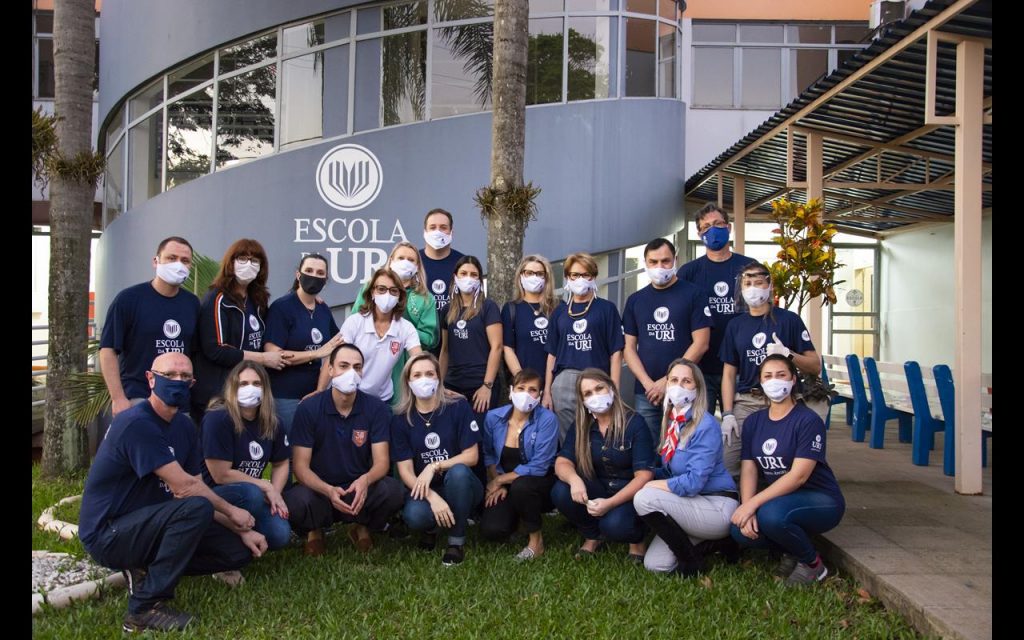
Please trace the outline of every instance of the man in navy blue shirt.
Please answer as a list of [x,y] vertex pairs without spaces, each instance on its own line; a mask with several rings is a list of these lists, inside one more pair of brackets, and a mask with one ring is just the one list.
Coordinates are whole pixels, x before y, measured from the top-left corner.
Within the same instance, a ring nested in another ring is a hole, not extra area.
[[662,412],[668,367],[672,361],[681,356],[693,362],[698,362],[708,348],[712,323],[709,311],[696,286],[677,278],[675,264],[675,245],[664,238],[655,238],[645,247],[644,256],[647,274],[652,284],[631,294],[625,304],[622,321],[625,337],[624,360],[636,379],[634,405],[647,424],[655,447],[660,445]]
[[[427,213],[424,220],[424,248],[420,250],[420,255],[427,280],[427,286],[435,298],[435,308],[438,312],[447,305],[451,297],[449,289],[456,263],[464,255],[451,246],[452,240],[453,218],[450,212],[436,207]],[[441,339],[438,339],[434,348],[429,351],[436,357],[440,356]]]
[[147,381],[147,371],[156,356],[174,351],[191,356],[200,310],[199,298],[180,287],[189,274],[193,253],[191,245],[183,238],[172,236],[160,242],[152,262],[157,274],[152,280],[122,290],[114,299],[108,310],[101,335],[99,357],[102,374],[111,398],[113,416],[117,415],[135,404],[139,404],[150,396],[150,387]]
[[368,552],[372,546],[370,531],[384,531],[388,521],[404,504],[404,494],[401,484],[388,474],[390,467],[389,450],[391,411],[388,405],[376,397],[358,390],[364,360],[362,352],[353,344],[341,344],[330,355],[328,370],[332,386],[302,401],[296,411],[290,436],[293,470],[299,483],[284,493],[292,527],[301,535],[307,535],[303,552],[314,557],[326,552],[322,529],[340,521],[356,524],[348,533],[358,550]]
[[193,617],[168,606],[181,576],[234,572],[268,549],[264,536],[253,529],[254,519],[250,513],[222,499],[208,487],[201,477],[202,456],[194,423],[180,410],[189,407],[189,389],[194,381],[191,361],[181,353],[171,352],[156,357],[146,375],[152,393],[147,401],[118,414],[100,445],[86,481],[79,520],[79,533],[83,546],[99,564],[125,572],[130,596],[123,628],[127,633],[147,630],[183,630]]
[[721,402],[721,385],[723,366],[718,356],[726,326],[736,314],[735,299],[738,292],[734,291],[736,278],[743,266],[749,264],[753,259],[731,251],[729,237],[732,229],[727,213],[715,203],[709,202],[696,213],[695,222],[698,233],[706,248],[706,254],[687,263],[680,268],[678,274],[680,279],[694,284],[702,291],[713,322],[708,349],[699,363],[707,385],[708,411],[714,413],[716,404]]

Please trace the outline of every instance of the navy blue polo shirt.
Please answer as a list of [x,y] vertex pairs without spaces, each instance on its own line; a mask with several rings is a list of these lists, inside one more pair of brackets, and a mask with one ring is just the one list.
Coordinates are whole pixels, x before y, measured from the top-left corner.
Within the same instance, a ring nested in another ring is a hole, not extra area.
[[580,313],[587,307],[586,303],[571,302],[566,306],[558,307],[550,317],[551,335],[545,346],[547,353],[556,357],[553,375],[557,375],[562,369],[583,369],[594,366],[610,374],[610,359],[613,353],[624,349],[624,340],[620,315],[614,304],[602,298],[595,298],[585,314],[570,318],[569,311]]
[[[664,289],[657,289],[649,285],[631,294],[626,301],[622,319],[624,333],[636,337],[638,355],[648,375],[655,380],[666,375],[669,364],[684,353],[693,344],[692,331],[712,326],[710,313],[695,285],[678,279],[675,283]],[[644,394],[643,384],[635,380],[635,393]]]
[[797,353],[814,350],[809,334],[800,316],[783,308],[773,307],[770,314],[755,316],[745,313],[737,316],[728,324],[719,355],[721,361],[736,366],[738,371],[737,393],[747,392],[752,388],[759,385],[758,368],[767,356],[767,345],[773,343],[772,334],[775,333],[784,346]]
[[[478,424],[469,403],[462,397],[437,409],[432,416],[427,414],[431,424],[427,427],[425,418],[413,407],[408,417],[404,414],[394,415],[391,422],[391,456],[394,463],[412,459],[415,475],[419,475],[428,464],[449,459],[480,443],[482,439],[482,426]],[[441,477],[435,477],[434,482],[441,482]]]
[[[506,303],[502,309],[501,320],[503,327],[503,345],[513,349],[522,367],[532,369],[543,376],[546,370],[547,352],[545,348],[548,341],[550,318],[535,311],[534,306],[524,300],[516,303]],[[514,323],[510,309],[514,306],[516,310]],[[559,301],[555,309],[565,307],[564,302]]]
[[489,299],[485,299],[479,312],[469,320],[459,320],[452,324],[448,324],[447,315],[450,307],[446,305],[440,312],[441,330],[447,332],[448,366],[445,380],[446,384],[462,389],[477,389],[483,384],[490,350],[490,344],[487,338],[486,327],[495,324],[501,324],[501,315],[496,303]]
[[[293,290],[274,301],[268,310],[267,329],[263,340],[274,344],[284,350],[297,351],[315,351],[340,331],[327,304],[317,303],[312,314],[303,304]],[[305,364],[287,366],[280,370],[269,369],[272,391],[276,397],[294,399],[300,398],[315,390],[321,366],[320,359]]]
[[204,414],[202,422],[203,476],[208,485],[217,486],[205,464],[205,459],[225,460],[232,463],[231,468],[242,472],[256,479],[261,478],[267,464],[281,462],[290,458],[290,449],[283,429],[279,426],[276,430],[274,438],[263,438],[260,433],[260,425],[258,420],[242,420],[243,428],[242,433],[236,433],[233,421],[226,409],[217,409]]
[[826,433],[822,419],[801,402],[797,402],[793,409],[780,420],[771,420],[768,409],[759,410],[747,417],[743,425],[741,459],[755,461],[759,475],[770,485],[792,470],[795,458],[811,459],[817,462],[809,478],[801,488],[821,491],[833,496],[840,504],[846,504],[834,474],[826,461]]
[[734,289],[737,276],[745,266],[755,260],[737,253],[733,253],[728,260],[721,262],[711,261],[706,255],[684,264],[678,271],[678,278],[697,285],[703,296],[704,303],[710,311],[713,322],[709,347],[699,364],[704,374],[722,374],[722,362],[718,356],[724,336],[725,329],[731,319],[736,315],[735,300],[737,293]]
[[101,334],[100,348],[113,348],[118,355],[120,380],[127,398],[147,398],[151,393],[145,375],[158,355],[170,352],[180,352],[192,357],[200,309],[199,299],[190,292],[180,288],[174,297],[165,297],[155,290],[149,281],[125,289],[118,293],[109,308]]
[[424,249],[420,249],[420,258],[426,275],[427,285],[435,300],[435,309],[439,311],[450,301],[449,287],[454,273],[456,262],[465,255],[451,247],[449,255],[445,258],[438,260],[429,258]]
[[85,483],[79,519],[79,536],[87,551],[107,520],[116,518],[141,508],[173,500],[172,492],[153,471],[175,461],[190,475],[199,475],[202,467],[201,453],[195,427],[191,419],[181,412],[176,413],[170,422],[163,420],[147,401],[126,410],[116,416],[99,447]]
[[[604,481],[612,479],[632,480],[635,471],[644,470],[654,471],[655,464],[654,447],[651,434],[643,418],[637,413],[633,413],[628,419],[622,445],[617,445],[602,436],[596,420],[592,420],[590,428],[590,438],[592,462],[596,479]],[[567,459],[576,465],[577,461],[575,452],[576,440],[576,428],[574,424],[569,430],[559,456]]]
[[301,402],[296,410],[289,439],[292,447],[306,447],[312,449],[310,468],[320,479],[329,484],[344,487],[369,471],[373,465],[372,444],[389,441],[389,424],[392,414],[389,406],[377,398],[359,390],[348,417],[344,417],[338,412],[333,399],[333,389],[329,388]]

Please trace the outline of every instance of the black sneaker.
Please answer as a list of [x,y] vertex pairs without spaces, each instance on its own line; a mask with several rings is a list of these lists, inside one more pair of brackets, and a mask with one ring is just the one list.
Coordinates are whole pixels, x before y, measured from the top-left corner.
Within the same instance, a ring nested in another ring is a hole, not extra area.
[[419,548],[426,551],[431,551],[435,548],[437,540],[437,533],[423,532],[420,536],[418,543]]
[[146,570],[142,569],[128,569],[120,571],[125,578],[125,580],[129,595],[135,595],[136,590],[142,583],[147,574]]
[[133,614],[127,614],[122,625],[124,631],[130,633],[139,633],[147,630],[168,631],[182,631],[192,621],[194,616],[174,609],[162,601],[157,603],[149,610]]
[[463,546],[449,545],[445,553],[442,558],[442,565],[447,566],[452,566],[460,564],[464,559],[464,551]]

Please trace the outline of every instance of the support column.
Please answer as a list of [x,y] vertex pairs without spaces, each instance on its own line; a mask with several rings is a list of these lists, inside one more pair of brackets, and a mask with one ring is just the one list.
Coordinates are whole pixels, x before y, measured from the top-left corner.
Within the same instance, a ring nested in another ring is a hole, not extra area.
[[743,254],[745,246],[745,178],[740,176],[734,176],[733,223],[733,250],[738,253]]
[[[806,193],[808,201],[815,198],[823,199],[823,183],[822,148],[823,140],[820,133],[807,133],[807,169],[806,173],[807,187]],[[812,341],[819,354],[824,353],[825,345],[822,339],[822,296],[816,296],[808,302],[808,326]]]

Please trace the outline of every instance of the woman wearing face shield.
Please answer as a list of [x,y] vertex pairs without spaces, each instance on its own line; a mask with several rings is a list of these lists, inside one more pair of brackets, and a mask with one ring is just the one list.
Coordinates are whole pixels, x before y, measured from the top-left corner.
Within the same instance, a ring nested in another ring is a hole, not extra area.
[[738,477],[740,470],[739,458],[743,425],[748,415],[767,406],[767,402],[758,384],[758,367],[767,356],[776,354],[792,360],[797,369],[808,373],[819,374],[821,366],[821,360],[814,347],[807,329],[799,315],[788,310],[774,306],[771,279],[767,268],[756,262],[750,262],[739,274],[736,288],[742,294],[737,297],[737,308],[739,312],[728,324],[719,354],[723,364],[722,397],[723,410],[722,433],[725,446],[725,465],[731,476]]
[[[747,417],[742,438],[741,504],[732,514],[731,535],[741,546],[767,549],[784,552],[775,573],[788,587],[812,584],[825,578],[827,571],[809,536],[830,530],[839,524],[845,510],[845,501],[834,475],[826,461],[826,433],[822,419],[795,397],[797,370],[794,362],[780,353],[766,356],[759,369],[759,384],[771,404]],[[768,485],[761,491],[757,491],[759,480]]]
[[511,382],[510,404],[489,411],[485,417],[483,440],[484,458],[489,481],[485,490],[485,505],[481,522],[481,535],[488,540],[503,541],[515,532],[520,521],[529,538],[527,545],[514,558],[521,561],[531,560],[543,554],[542,514],[550,509],[550,492],[555,480],[552,467],[557,452],[558,424],[555,414],[539,405],[543,383],[540,373],[525,367],[515,375]]

